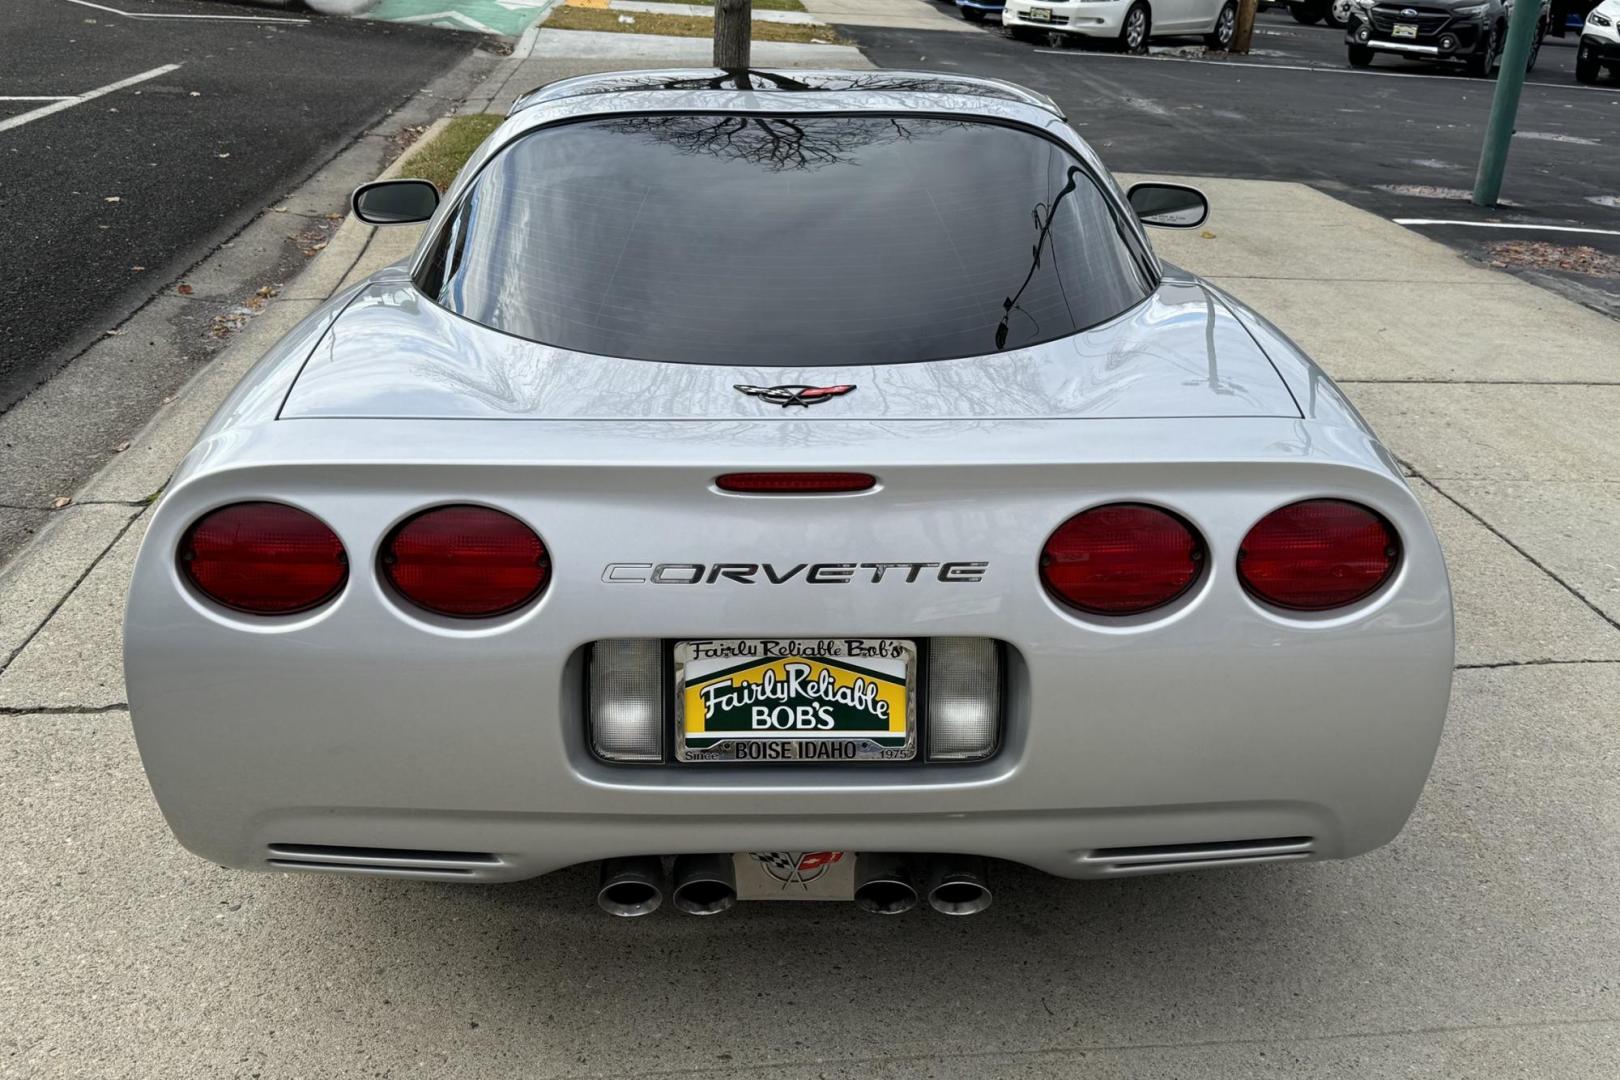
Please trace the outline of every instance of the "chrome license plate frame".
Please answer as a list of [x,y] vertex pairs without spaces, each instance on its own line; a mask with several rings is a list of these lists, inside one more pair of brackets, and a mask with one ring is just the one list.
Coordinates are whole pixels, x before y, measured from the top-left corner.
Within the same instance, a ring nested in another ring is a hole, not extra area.
[[909,763],[918,757],[917,693],[918,645],[912,638],[691,639],[674,642],[674,758],[677,763],[792,764]]

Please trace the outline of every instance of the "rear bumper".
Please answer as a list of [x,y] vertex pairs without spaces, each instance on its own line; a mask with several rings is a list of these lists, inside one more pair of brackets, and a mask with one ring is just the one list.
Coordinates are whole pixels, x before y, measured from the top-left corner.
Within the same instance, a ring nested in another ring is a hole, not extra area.
[[[616,856],[781,851],[919,852],[1007,859],[1065,878],[1101,878],[1350,856],[1376,844],[1347,848],[1329,808],[1302,804],[1232,804],[1208,807],[1118,809],[1103,811],[870,816],[828,815],[820,819],[741,816],[626,815],[598,818],[457,814],[422,811],[281,810],[266,817],[255,832],[253,858],[234,864],[246,869],[311,871],[434,880],[497,882],[527,879],[568,866]],[[287,837],[319,837],[317,842],[290,842]]]
[[[1033,3],[1026,0],[1009,0],[1002,12],[1003,25],[1107,38],[1118,37],[1125,14],[1130,5],[1128,0],[1106,0],[1099,2],[1044,4]],[[1044,7],[1052,12],[1051,21],[1039,21],[1028,17],[1031,7]]]
[[[466,423],[409,425],[409,446],[389,447],[386,422],[275,423],[276,454],[310,453],[326,423],[379,454],[417,455],[435,465],[322,462],[192,469],[157,508],[134,573],[126,626],[126,673],[135,732],[152,786],[177,838],[205,859],[235,867],[273,868],[272,844],[484,852],[495,858],[452,877],[511,880],[606,856],[754,850],[912,851],[990,855],[1072,877],[1111,873],[1095,849],[1310,837],[1309,857],[1349,857],[1389,841],[1402,827],[1425,782],[1445,715],[1452,667],[1451,601],[1439,549],[1412,493],[1382,469],[1298,456],[1373,451],[1363,434],[1316,427],[1301,445],[1297,420],[1224,421],[1280,460],[1190,462],[1161,456],[1189,444],[1185,422],[1110,426],[1103,452],[1137,458],[1130,464],[891,465],[880,491],[805,503],[708,493],[715,465],[648,464],[621,445],[627,464],[527,465],[513,424],[486,429]],[[585,644],[612,637],[772,637],[988,635],[1008,643],[1004,746],[987,762],[915,766],[611,766],[588,753],[582,688]],[[554,581],[535,606],[484,625],[435,621],[405,611],[370,570],[390,525],[427,504],[484,501],[535,523],[552,554]],[[182,530],[208,507],[253,496],[276,498],[317,512],[342,538],[351,556],[350,585],[326,609],[261,624],[210,607],[181,584],[173,556]],[[1082,505],[1125,498],[1152,501],[1177,511],[1204,533],[1210,558],[1201,584],[1162,612],[1110,624],[1071,615],[1044,595],[1034,566],[1041,539]],[[1237,546],[1252,523],[1302,490],[1360,500],[1382,511],[1404,538],[1403,566],[1378,595],[1329,619],[1263,610],[1232,580]],[[990,565],[981,587],[951,586],[925,576],[914,584],[708,588],[604,583],[602,564],[659,559],[984,559]],[[915,435],[885,453],[930,457]],[[445,464],[461,452],[481,465]],[[370,872],[424,873],[397,865]]]

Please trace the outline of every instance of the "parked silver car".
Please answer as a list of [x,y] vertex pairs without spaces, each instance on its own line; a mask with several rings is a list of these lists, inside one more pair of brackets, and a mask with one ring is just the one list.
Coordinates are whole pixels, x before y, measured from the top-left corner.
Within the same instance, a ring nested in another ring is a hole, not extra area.
[[619,914],[723,910],[738,898],[850,899],[891,914],[919,901],[962,915],[989,903],[988,857],[1079,879],[1357,855],[1396,836],[1424,786],[1446,711],[1454,653],[1450,596],[1439,545],[1396,463],[1330,380],[1274,327],[1216,287],[1156,257],[1141,224],[1198,227],[1208,209],[1197,190],[1161,183],[1123,190],[1050,100],[1009,84],[922,72],[700,72],[589,75],[522,98],[442,199],[422,181],[367,185],[355,200],[368,221],[432,220],[412,258],[335,297],[274,347],[220,408],[164,494],[140,552],[127,608],[126,672],[136,737],[156,795],[178,840],[209,860],[235,867],[500,882],[601,861],[601,905]]

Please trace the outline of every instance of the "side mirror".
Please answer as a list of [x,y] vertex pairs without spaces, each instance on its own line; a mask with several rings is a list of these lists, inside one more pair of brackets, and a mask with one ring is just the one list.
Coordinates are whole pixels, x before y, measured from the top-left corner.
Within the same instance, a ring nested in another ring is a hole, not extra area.
[[430,181],[419,179],[391,179],[371,182],[361,186],[354,191],[352,201],[354,213],[361,221],[375,225],[384,225],[423,222],[431,218],[439,202],[439,194],[436,186]]
[[1185,229],[1196,228],[1204,224],[1209,214],[1208,199],[1197,189],[1181,185],[1154,183],[1138,183],[1128,190],[1127,199],[1143,225]]

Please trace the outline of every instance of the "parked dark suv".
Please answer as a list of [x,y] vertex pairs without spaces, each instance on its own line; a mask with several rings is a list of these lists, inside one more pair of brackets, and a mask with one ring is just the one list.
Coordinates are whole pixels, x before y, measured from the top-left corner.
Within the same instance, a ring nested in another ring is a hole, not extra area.
[[[1495,72],[1506,39],[1507,27],[1514,0],[1419,0],[1409,3],[1402,0],[1352,0],[1346,36],[1349,63],[1355,67],[1368,67],[1376,53],[1382,52],[1417,59],[1463,62],[1471,74],[1487,77]],[[1541,0],[1541,12],[1526,68],[1533,69],[1550,20],[1550,0]]]

